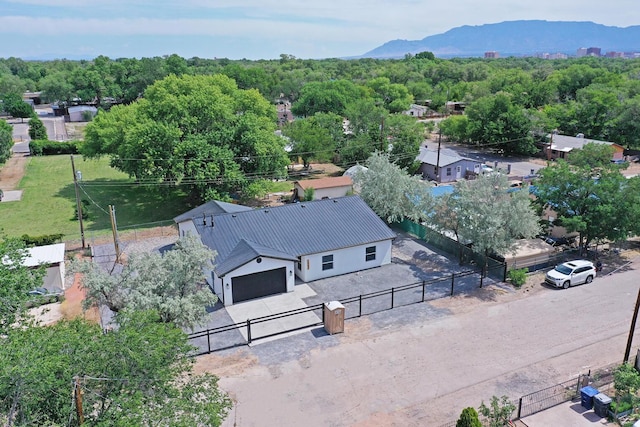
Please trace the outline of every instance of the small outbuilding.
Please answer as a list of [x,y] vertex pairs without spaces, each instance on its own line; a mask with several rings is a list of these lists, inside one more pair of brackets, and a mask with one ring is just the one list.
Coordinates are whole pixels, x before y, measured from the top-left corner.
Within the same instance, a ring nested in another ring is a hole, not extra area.
[[51,290],[56,287],[61,289],[65,289],[65,243],[55,244],[28,248],[28,256],[23,260],[23,265],[30,268],[37,268],[41,266],[46,266],[46,274],[43,280],[43,287]]
[[309,189],[314,189],[314,200],[341,197],[348,195],[349,193],[353,191],[353,182],[351,176],[340,176],[338,177],[331,177],[298,181],[294,182],[293,200],[303,200],[305,195],[305,191]]
[[555,253],[554,247],[540,239],[531,238],[533,239],[521,239],[516,242],[514,253],[508,253],[501,256],[507,265],[507,269],[529,268],[534,266],[547,264],[551,258]]

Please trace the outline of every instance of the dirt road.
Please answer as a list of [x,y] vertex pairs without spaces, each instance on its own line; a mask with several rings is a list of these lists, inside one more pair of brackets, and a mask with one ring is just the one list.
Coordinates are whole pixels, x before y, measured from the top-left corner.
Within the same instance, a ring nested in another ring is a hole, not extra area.
[[[587,371],[621,361],[637,289],[637,271],[630,270],[607,278],[599,278],[591,285],[562,290],[543,288],[527,298],[495,293],[449,299],[406,307],[397,310],[431,310],[433,314],[427,322],[394,325],[383,329],[375,327],[375,315],[347,321],[343,335],[310,337],[300,336],[258,345],[223,356],[219,354],[200,358],[197,368],[210,370],[221,377],[220,385],[236,400],[235,408],[224,425],[253,426],[437,426],[456,419],[463,407],[477,405],[495,395],[515,398]],[[320,346],[311,351],[292,356],[304,339],[336,340],[335,345]]]

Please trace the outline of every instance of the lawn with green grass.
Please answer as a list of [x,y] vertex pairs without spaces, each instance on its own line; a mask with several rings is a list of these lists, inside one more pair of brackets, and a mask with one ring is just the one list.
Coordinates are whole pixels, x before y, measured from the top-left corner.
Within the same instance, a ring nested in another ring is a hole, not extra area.
[[[88,201],[88,212],[89,218],[84,221],[85,238],[110,233],[111,226],[108,210],[109,205],[115,206],[118,229],[147,228],[159,225],[154,223],[160,221],[168,221],[192,207],[186,205],[187,195],[179,188],[139,186],[125,174],[110,167],[107,159],[95,160],[83,160],[81,156],[75,156],[76,170],[81,171],[80,198]],[[66,240],[80,239],[79,223],[75,217],[76,200],[70,155],[30,157],[25,174],[19,186],[23,192],[21,201],[0,203],[0,227],[7,236],[19,236],[26,234],[33,236],[62,233]]]

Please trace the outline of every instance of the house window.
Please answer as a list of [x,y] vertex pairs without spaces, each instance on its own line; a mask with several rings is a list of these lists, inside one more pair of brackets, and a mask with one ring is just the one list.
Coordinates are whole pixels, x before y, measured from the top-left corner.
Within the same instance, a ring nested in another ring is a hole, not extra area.
[[322,257],[322,269],[323,271],[333,269],[333,255],[326,255]]
[[452,168],[448,167],[447,169],[446,167],[446,176],[451,176],[452,172]]
[[460,174],[461,170],[461,166],[457,166],[456,169],[457,174]]
[[366,255],[365,260],[368,261],[374,261],[376,258],[376,246],[366,247]]

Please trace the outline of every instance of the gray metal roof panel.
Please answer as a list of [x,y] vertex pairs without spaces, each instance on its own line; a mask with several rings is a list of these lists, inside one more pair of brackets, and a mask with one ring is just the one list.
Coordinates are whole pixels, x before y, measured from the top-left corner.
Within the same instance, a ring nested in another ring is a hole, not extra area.
[[347,196],[339,198],[320,200],[220,215],[215,217],[213,226],[194,221],[203,243],[217,252],[217,260],[222,264],[242,239],[247,240],[282,253],[297,257],[304,255],[323,252],[396,238],[396,234],[379,218],[359,196]]
[[290,254],[284,253],[262,245],[242,239],[229,254],[227,257],[215,266],[216,273],[221,277],[239,267],[259,257],[265,257],[295,261],[297,261],[297,257]]
[[188,220],[204,216],[214,215],[251,210],[252,208],[246,206],[214,200],[206,203],[188,211],[174,218],[174,222],[179,223]]

